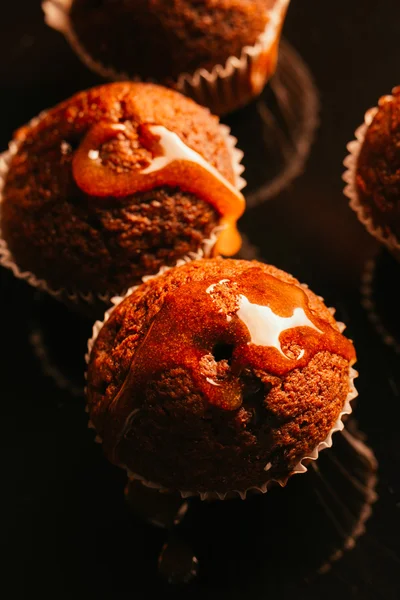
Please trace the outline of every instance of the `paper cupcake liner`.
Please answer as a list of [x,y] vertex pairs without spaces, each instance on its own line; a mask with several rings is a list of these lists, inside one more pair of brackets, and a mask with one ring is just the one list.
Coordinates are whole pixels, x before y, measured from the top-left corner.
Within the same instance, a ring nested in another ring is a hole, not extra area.
[[[45,280],[37,277],[32,272],[23,270],[17,264],[2,234],[1,225],[1,208],[3,197],[3,191],[10,164],[13,158],[18,151],[20,144],[14,140],[9,143],[8,150],[0,154],[0,265],[11,270],[15,277],[25,281],[35,288],[50,295],[72,309],[77,310],[83,314],[92,318],[104,313],[105,308],[109,306],[112,297],[116,295],[116,290],[103,293],[87,292],[71,289],[53,287]],[[229,127],[220,123],[220,129],[225,139],[227,147],[231,157],[235,180],[235,185],[240,192],[246,185],[246,181],[242,176],[244,169],[242,163],[243,153],[237,146],[237,139],[231,135]],[[210,256],[211,252],[217,241],[221,227],[216,227],[211,233],[209,237],[202,240],[201,244],[197,251],[189,253],[183,260],[195,260]],[[48,111],[44,111],[28,123],[28,127],[35,127],[46,115]]]
[[395,337],[384,322],[382,316],[382,306],[380,311],[376,304],[374,291],[375,287],[374,283],[377,265],[377,257],[375,257],[366,261],[361,280],[361,286],[360,290],[362,299],[361,302],[363,307],[366,311],[369,320],[372,325],[384,344],[392,349],[396,354],[400,354],[400,340]]
[[340,542],[330,555],[317,570],[317,574],[323,574],[330,570],[334,562],[338,561],[346,551],[353,549],[359,539],[365,532],[365,525],[372,513],[372,508],[378,497],[376,492],[378,463],[372,451],[364,442],[361,434],[352,420],[347,430],[342,431],[335,447],[340,449],[339,455],[335,450],[325,455],[320,465],[313,463],[311,484],[318,499],[318,503],[324,510],[326,519],[331,522],[332,530]]
[[[295,474],[306,473],[308,462],[317,460],[320,452],[325,449],[331,447],[333,442],[332,437],[335,432],[343,430],[344,426],[343,418],[352,413],[351,401],[359,395],[354,384],[354,380],[358,375],[357,371],[349,366],[349,386],[350,390],[346,398],[342,409],[334,425],[325,439],[316,446],[312,452],[304,456],[286,477],[279,479],[270,478],[261,486],[252,486],[244,490],[235,489],[225,493],[221,493],[213,490],[205,492],[190,490],[171,490],[158,483],[150,481],[141,475],[133,472],[125,465],[119,465],[126,470],[129,478],[141,481],[144,486],[164,492],[178,491],[184,499],[193,496],[199,496],[201,500],[207,500],[216,499],[223,500],[229,497],[238,496],[244,500],[249,492],[265,493],[273,486],[279,485],[283,488],[291,476]],[[88,341],[88,351],[85,357],[86,363],[88,364],[94,344],[101,329],[110,317],[115,308],[139,286],[133,286],[124,296],[117,296],[111,299],[112,305],[106,312],[103,320],[96,321],[93,327],[92,336]],[[157,274],[142,278],[144,282],[157,277],[167,271],[172,267],[163,267]],[[345,323],[336,322],[341,333],[345,328]],[[97,434],[95,438],[95,442],[102,443],[101,437]],[[88,427],[95,430],[94,424],[89,420]],[[187,260],[178,261],[177,266],[182,266]],[[330,312],[334,314],[336,309],[330,308]],[[264,469],[268,472],[268,464]],[[89,412],[88,406],[85,411]]]
[[[278,195],[303,173],[320,121],[320,98],[312,74],[300,55],[285,39],[281,40],[277,70],[269,85],[268,95],[262,94],[255,104],[257,119],[256,124],[252,124],[252,130],[258,139],[263,140],[262,158],[267,166],[279,159],[279,166],[272,178],[267,175],[268,167],[253,190],[246,193],[246,205],[248,209],[260,204]],[[250,139],[254,143],[253,136],[246,135],[243,140]],[[273,96],[273,103],[269,99],[270,91]],[[241,131],[244,126],[239,124]]]
[[[183,73],[173,82],[172,87],[184,94],[191,97],[199,103],[209,107],[214,114],[224,114],[232,111],[246,104],[260,93],[266,83],[275,72],[280,36],[283,23],[290,0],[276,0],[274,7],[268,12],[269,20],[264,31],[259,37],[255,45],[243,47],[239,57],[232,56],[227,59],[224,65],[216,65],[209,71],[203,68],[196,70],[193,74]],[[113,80],[140,80],[140,78],[125,72],[119,72],[110,66],[106,66],[92,57],[80,42],[74,30],[70,17],[72,0],[45,0],[42,4],[46,22],[52,28],[62,33],[81,60],[90,69],[106,79]],[[155,81],[150,78],[145,81]]]
[[[253,575],[273,588],[280,584],[281,596],[286,598],[286,591],[291,591],[301,581],[310,584],[331,569],[333,565],[355,546],[363,534],[377,498],[377,462],[372,451],[364,442],[364,436],[358,431],[354,420],[349,420],[346,429],[337,435],[332,450],[320,456],[318,463],[312,462],[307,482],[297,482],[288,490],[284,504],[277,497],[269,499],[264,497],[252,502],[250,510],[236,502],[222,507],[193,504],[170,494],[161,494],[143,487],[138,482],[132,481],[132,508],[136,515],[157,526],[162,514],[162,525],[170,527],[165,545],[159,557],[163,567],[161,574],[168,580],[178,572],[182,584],[191,569],[195,548],[200,550],[203,539],[207,540],[207,553],[199,552],[200,568],[204,576],[222,584],[229,580],[229,588],[233,590],[241,586],[242,578],[232,567],[232,554],[236,564],[243,564],[243,572],[251,579]],[[179,528],[171,525],[181,503],[189,509],[183,521],[178,517]],[[232,547],[232,540],[226,540],[226,531],[234,522],[236,526],[237,539]],[[248,536],[249,530],[253,532],[253,539],[268,539],[268,545],[253,547]],[[282,531],[282,518],[285,522],[285,544],[281,545]],[[280,566],[285,563],[285,582],[282,581]],[[274,514],[274,521],[265,517],[269,514]],[[254,530],[254,524],[259,522],[260,527]],[[183,540],[186,546],[178,551]],[[243,545],[244,534],[248,543]],[[271,548],[277,550],[271,556]]]
[[[372,121],[378,110],[376,106],[366,111],[364,118],[364,123],[355,130],[355,139],[347,144],[347,149],[349,153],[344,160],[343,163],[346,169],[342,177],[347,184],[344,189],[344,193],[349,199],[349,204],[357,216],[360,222],[364,225],[368,232],[380,242],[386,246],[396,259],[400,261],[400,245],[399,241],[393,233],[385,230],[374,222],[373,218],[366,207],[360,201],[357,190],[356,181],[357,166],[360,153],[365,137],[367,131]],[[393,98],[390,95],[383,98]]]
[[60,389],[69,393],[72,397],[80,399],[84,397],[84,385],[80,386],[77,382],[73,381],[71,377],[64,373],[61,367],[52,359],[51,352],[45,341],[41,329],[34,327],[29,335],[29,342],[35,356],[39,362],[44,376],[48,378]]

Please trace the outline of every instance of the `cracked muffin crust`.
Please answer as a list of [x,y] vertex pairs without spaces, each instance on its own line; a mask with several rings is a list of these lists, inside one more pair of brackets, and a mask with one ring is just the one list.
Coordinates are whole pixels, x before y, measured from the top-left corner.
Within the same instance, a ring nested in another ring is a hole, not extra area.
[[131,293],[111,313],[96,338],[89,357],[87,395],[90,418],[102,441],[106,456],[113,462],[148,480],[173,490],[224,493],[262,486],[269,479],[286,479],[300,461],[328,436],[342,411],[351,387],[349,372],[355,360],[354,348],[321,300],[292,276],[271,266],[254,261],[206,259],[175,268],[146,282]]
[[[176,185],[160,185],[123,196],[118,183],[151,166],[157,144],[142,128],[148,123],[155,124],[183,143],[184,147],[195,152],[233,187],[235,182],[231,153],[217,118],[191,100],[176,92],[152,84],[114,83],[81,92],[45,113],[15,134],[17,150],[12,158],[4,184],[1,217],[2,234],[20,269],[30,271],[51,285],[83,292],[118,293],[139,282],[144,275],[154,274],[164,265],[174,265],[181,257],[198,250],[220,222],[221,216],[214,205],[198,195],[186,190],[185,182],[176,177]],[[88,182],[89,168],[77,169],[79,150],[95,128],[103,126],[114,129],[87,152],[86,162],[100,166]],[[86,176],[85,187],[81,184],[82,174]]]

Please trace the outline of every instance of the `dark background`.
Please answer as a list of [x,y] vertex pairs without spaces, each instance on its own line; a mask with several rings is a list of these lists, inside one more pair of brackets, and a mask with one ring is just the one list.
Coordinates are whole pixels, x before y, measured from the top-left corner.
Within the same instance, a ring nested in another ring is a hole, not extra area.
[[[338,309],[338,318],[344,320],[358,352],[359,398],[355,412],[358,422],[379,462],[378,499],[364,537],[326,574],[308,582],[301,576],[296,584],[284,585],[290,577],[283,563],[277,575],[259,584],[249,564],[241,586],[227,592],[229,581],[203,581],[188,588],[168,588],[156,579],[155,563],[164,533],[132,520],[123,502],[124,474],[106,463],[88,428],[82,402],[57,388],[43,373],[28,341],[34,304],[32,290],[1,270],[2,343],[1,388],[2,495],[6,503],[2,513],[2,538],[7,558],[0,584],[5,598],[27,598],[38,594],[43,598],[90,598],[149,597],[153,594],[216,597],[263,596],[309,598],[399,599],[400,547],[400,357],[379,338],[360,303],[360,279],[366,260],[374,256],[379,247],[358,222],[342,193],[342,162],[355,129],[362,121],[364,112],[400,82],[400,0],[335,0],[292,0],[284,30],[285,38],[296,48],[310,67],[321,97],[321,124],[304,173],[277,197],[250,210],[242,220],[242,228],[260,251],[261,258],[293,273]],[[45,108],[86,87],[99,83],[99,79],[82,66],[62,37],[44,25],[38,0],[16,0],[2,3],[0,17],[0,150],[5,149],[14,129]],[[282,534],[291,544],[284,517],[280,514]],[[51,316],[60,319],[61,341],[64,313],[55,309]],[[392,289],[395,294],[398,272],[392,264]],[[242,118],[240,113],[230,117],[231,124]],[[72,358],[74,347],[67,347],[63,351]],[[264,532],[266,549],[270,543],[268,531]],[[238,534],[237,544],[245,543]]]

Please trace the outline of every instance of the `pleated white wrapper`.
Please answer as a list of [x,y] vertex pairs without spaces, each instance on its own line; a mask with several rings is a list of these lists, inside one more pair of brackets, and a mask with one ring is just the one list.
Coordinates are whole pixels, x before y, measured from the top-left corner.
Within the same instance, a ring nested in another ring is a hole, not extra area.
[[[373,218],[368,210],[359,200],[356,183],[357,166],[360,153],[367,131],[373,120],[378,110],[378,107],[373,107],[366,111],[363,124],[358,127],[355,132],[355,139],[347,144],[347,149],[349,153],[344,160],[343,163],[346,169],[342,176],[347,185],[344,187],[344,193],[349,199],[349,205],[356,214],[359,220],[365,227],[370,234],[387,247],[390,252],[400,261],[400,242],[392,232],[386,231],[380,226],[375,224]],[[390,94],[382,98],[390,101],[393,97]]]
[[[203,105],[208,106],[214,114],[224,114],[232,111],[246,104],[260,93],[267,82],[275,72],[277,60],[277,46],[279,42],[282,27],[290,0],[276,0],[273,8],[268,11],[268,22],[263,32],[253,46],[245,46],[242,50],[240,56],[230,56],[223,65],[216,65],[209,71],[203,67],[190,74],[184,72],[172,83],[172,87]],[[114,81],[133,80],[141,80],[133,73],[121,72],[94,59],[83,46],[74,30],[70,15],[72,0],[45,0],[42,4],[46,22],[49,26],[62,33],[68,41],[83,63],[90,69],[106,79]],[[148,78],[146,81],[155,81]]]
[[[341,411],[334,425],[325,439],[318,444],[310,454],[306,455],[301,459],[288,476],[283,479],[266,479],[265,483],[261,486],[250,487],[244,490],[233,490],[223,493],[213,490],[203,492],[192,490],[178,490],[183,498],[194,496],[198,496],[203,500],[207,500],[216,499],[223,500],[228,497],[237,496],[245,500],[248,493],[253,491],[257,492],[266,493],[272,486],[279,485],[283,488],[291,476],[295,474],[307,472],[307,461],[316,461],[321,451],[332,446],[333,442],[333,434],[344,429],[343,417],[352,413],[351,401],[359,395],[354,384],[354,380],[358,375],[357,371],[353,368],[349,366],[349,392],[346,398]],[[85,357],[87,365],[89,363],[90,355],[98,335],[103,326],[107,321],[116,307],[139,286],[134,286],[123,296],[118,296],[111,299],[113,306],[107,310],[102,321],[96,321],[93,327],[92,336],[88,342],[88,351]],[[134,473],[124,465],[119,465],[126,470],[129,478],[140,480],[146,487],[157,489],[164,492],[172,491],[157,483],[148,480],[140,474]],[[164,267],[157,274],[143,278],[144,283],[145,282],[168,271],[172,267]],[[191,258],[179,260],[176,266],[180,266],[191,260]],[[341,333],[345,328],[345,323],[336,322]],[[95,442],[102,443],[101,437],[97,434],[95,438]],[[93,423],[89,420],[88,428],[95,429]],[[332,315],[336,312],[334,308],[328,308]],[[264,469],[268,472],[268,464]],[[87,406],[85,411],[89,412]],[[306,284],[302,287],[309,287]]]
[[[37,278],[34,273],[22,270],[18,265],[2,234],[1,225],[1,209],[3,197],[3,191],[9,167],[13,157],[18,151],[20,143],[11,140],[8,150],[0,154],[0,264],[13,272],[14,276],[25,281],[39,290],[49,294],[56,299],[71,307],[76,308],[84,313],[91,312],[91,308],[96,308],[96,314],[102,314],[109,305],[112,297],[116,294],[116,290],[102,293],[88,292],[82,292],[77,289],[55,288],[43,279]],[[244,167],[241,163],[244,153],[236,147],[237,139],[230,134],[230,129],[227,125],[219,124],[220,129],[225,139],[231,157],[235,178],[235,187],[240,191],[246,186],[246,182],[242,175]],[[217,239],[220,228],[217,227],[208,238],[204,239],[196,252],[191,253],[187,258],[198,259],[210,256]],[[46,115],[46,110],[29,122],[30,127],[37,125]],[[125,289],[119,292],[124,293]]]

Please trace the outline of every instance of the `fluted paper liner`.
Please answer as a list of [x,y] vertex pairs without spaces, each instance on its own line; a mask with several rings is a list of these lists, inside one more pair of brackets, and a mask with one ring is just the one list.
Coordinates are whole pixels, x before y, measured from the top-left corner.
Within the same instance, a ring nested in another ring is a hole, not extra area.
[[[184,94],[191,97],[199,103],[209,107],[216,114],[223,114],[234,110],[246,104],[261,92],[266,83],[274,73],[276,68],[278,48],[282,26],[290,0],[276,0],[273,8],[268,11],[268,22],[265,29],[253,46],[244,46],[239,57],[233,56],[229,57],[223,65],[216,65],[209,71],[203,67],[191,74],[183,73],[172,83],[172,87]],[[71,22],[70,15],[72,0],[45,0],[42,4],[46,22],[51,27],[63,34],[79,57],[86,66],[108,80],[139,80],[140,78],[125,72],[119,72],[111,66],[106,66],[92,57],[80,42]]]
[[[334,425],[325,439],[317,445],[311,453],[303,457],[293,469],[289,475],[281,479],[269,479],[261,486],[256,486],[250,487],[245,490],[234,490],[224,493],[211,490],[206,492],[183,490],[178,490],[183,499],[193,496],[199,496],[201,500],[217,499],[222,500],[233,495],[237,495],[242,499],[246,498],[248,492],[257,492],[266,493],[273,486],[279,485],[283,488],[291,476],[300,473],[304,473],[308,470],[306,464],[310,461],[315,461],[321,451],[332,446],[333,442],[332,436],[335,432],[343,430],[344,426],[343,419],[344,415],[349,415],[352,411],[351,402],[358,394],[354,384],[354,380],[358,375],[357,371],[350,366],[349,369],[349,386],[350,390],[346,398],[342,409]],[[102,321],[96,321],[93,327],[92,336],[88,341],[88,351],[85,357],[87,365],[89,362],[90,356],[93,346],[102,327],[107,321],[115,308],[139,286],[134,286],[123,296],[117,296],[111,299],[113,306],[107,310]],[[150,481],[139,474],[131,472],[125,465],[119,465],[126,470],[129,478],[139,480],[146,486],[152,488],[165,492],[172,491],[158,483]],[[173,267],[164,267],[155,275],[148,276],[142,279],[145,282],[161,275]],[[344,323],[337,322],[338,329],[341,333],[345,328]],[[180,266],[189,261],[185,259],[183,259],[175,265]],[[102,443],[101,437],[97,434],[94,440],[98,443]],[[93,424],[89,419],[88,427],[92,429],[96,429]],[[331,315],[335,314],[335,309],[330,308]],[[269,463],[265,467],[266,472],[269,468]],[[88,406],[85,412],[89,412]],[[309,287],[305,285],[302,287]]]
[[[327,474],[322,465],[318,466],[314,471],[315,475],[312,485],[317,494],[319,504],[324,510],[326,517],[332,524],[343,540],[317,570],[317,574],[324,574],[328,572],[336,561],[342,558],[345,552],[353,549],[359,538],[366,532],[366,523],[372,513],[372,508],[378,497],[376,490],[378,464],[374,454],[365,442],[365,436],[359,432],[353,421],[348,428],[343,430],[341,443],[346,445],[346,457],[339,460],[332,449],[330,466],[335,468],[334,476]],[[348,495],[352,493],[346,486],[346,493],[338,487],[342,478],[348,483],[351,482],[357,499],[361,493],[364,501],[357,500],[357,518],[355,512],[348,509],[352,502]],[[335,490],[332,496],[332,486]],[[343,509],[346,513],[343,518]]]
[[[360,153],[365,137],[366,133],[374,118],[378,110],[376,106],[366,111],[364,118],[364,123],[355,130],[355,139],[347,144],[347,149],[349,153],[343,161],[346,170],[343,174],[343,179],[347,184],[344,189],[344,193],[349,199],[349,204],[357,216],[360,222],[366,227],[367,231],[379,241],[386,246],[396,259],[400,261],[400,243],[396,236],[391,232],[385,231],[382,227],[375,224],[373,218],[366,207],[360,202],[357,190],[356,180],[357,166]],[[382,98],[390,99],[393,97],[389,95]]]
[[43,338],[42,332],[36,327],[29,333],[29,341],[35,356],[39,362],[43,373],[48,378],[60,389],[67,392],[72,396],[76,398],[82,398],[84,395],[84,387],[77,384],[65,374],[62,371],[58,365],[54,362]]
[[[79,290],[53,287],[43,279],[37,278],[32,272],[22,270],[14,259],[11,251],[2,235],[1,224],[1,212],[2,194],[9,167],[12,159],[19,149],[19,143],[14,140],[9,143],[9,148],[0,155],[0,265],[9,269],[13,272],[14,276],[25,281],[41,291],[49,294],[56,299],[71,307],[76,308],[82,312],[92,314],[94,307],[98,310],[97,315],[103,313],[106,307],[110,305],[111,298],[116,294],[116,290],[103,293],[88,292],[84,293]],[[230,128],[223,124],[219,124],[220,129],[225,139],[228,150],[231,156],[233,170],[235,177],[235,185],[238,190],[242,190],[246,186],[246,182],[242,175],[244,167],[241,163],[243,152],[236,147],[237,139],[230,134]],[[212,250],[217,240],[221,227],[216,227],[209,237],[204,239],[197,251],[189,254],[185,259],[195,260],[210,256]],[[47,115],[45,110],[29,122],[28,126],[34,127]]]
[[376,265],[376,257],[366,261],[363,274],[362,274],[360,291],[362,299],[361,302],[367,313],[368,317],[376,332],[380,337],[384,344],[393,349],[396,354],[400,354],[400,342],[389,330],[382,318],[382,311],[378,310],[374,297],[374,284]]

